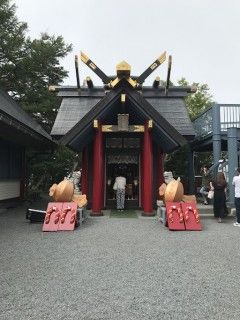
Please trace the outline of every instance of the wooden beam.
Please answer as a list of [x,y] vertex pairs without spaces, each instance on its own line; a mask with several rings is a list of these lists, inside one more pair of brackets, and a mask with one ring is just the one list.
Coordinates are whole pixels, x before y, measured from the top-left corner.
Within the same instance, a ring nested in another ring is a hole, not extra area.
[[138,84],[142,84],[149,75],[159,66],[166,60],[166,51],[158,58],[143,72],[137,79]]
[[96,74],[100,77],[104,84],[106,84],[110,83],[110,78],[99,68],[97,66],[87,55],[82,52],[80,53],[81,59],[95,74]]
[[80,91],[80,79],[79,74],[78,61],[78,57],[79,56],[75,55],[75,65],[76,77],[77,83],[77,87]]
[[171,68],[172,66],[172,57],[173,56],[169,55],[168,66],[167,78],[165,91],[165,95],[168,95],[168,91],[170,83]]

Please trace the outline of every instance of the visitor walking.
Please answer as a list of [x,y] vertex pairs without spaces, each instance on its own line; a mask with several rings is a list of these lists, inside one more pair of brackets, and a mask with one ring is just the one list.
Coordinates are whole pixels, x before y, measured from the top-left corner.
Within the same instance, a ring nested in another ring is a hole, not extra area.
[[208,203],[208,199],[207,197],[209,189],[210,191],[211,185],[211,176],[209,172],[208,168],[205,164],[202,169],[202,186],[200,190],[200,195],[201,193],[203,200],[203,202],[206,206]]
[[218,217],[218,222],[221,223],[223,219],[227,212],[226,201],[226,189],[227,185],[224,174],[223,172],[218,172],[215,179],[214,179],[212,184],[214,189],[214,194],[213,207],[214,215],[217,219]]
[[237,171],[237,177],[236,175],[233,179],[232,185],[233,184],[235,188],[235,198],[236,216],[237,220],[234,224],[234,226],[236,226],[240,227],[240,168],[238,168]]
[[125,202],[125,192],[126,182],[126,178],[121,175],[118,175],[115,180],[113,189],[116,190],[116,194],[117,210],[119,210],[123,211]]

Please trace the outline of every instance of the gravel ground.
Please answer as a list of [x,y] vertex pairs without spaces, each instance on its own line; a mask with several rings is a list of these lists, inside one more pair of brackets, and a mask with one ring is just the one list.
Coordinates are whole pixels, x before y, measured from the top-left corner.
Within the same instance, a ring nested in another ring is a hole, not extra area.
[[158,319],[205,319],[239,319],[240,273],[239,274],[240,258],[239,242],[240,238],[240,228],[233,227],[233,218],[229,218],[223,223],[218,225],[212,217],[202,217],[204,230],[200,232],[170,232],[154,218],[130,219],[90,218],[77,230],[73,232],[41,233],[41,224],[32,224],[25,220],[25,213],[23,207],[0,212],[0,319],[20,320],[65,319],[107,320]]

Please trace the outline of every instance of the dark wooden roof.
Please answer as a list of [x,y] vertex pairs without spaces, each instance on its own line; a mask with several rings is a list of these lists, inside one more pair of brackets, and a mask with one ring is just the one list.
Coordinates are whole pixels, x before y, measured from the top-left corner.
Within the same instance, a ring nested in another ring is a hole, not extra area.
[[[96,105],[106,94],[103,87],[99,87],[91,89],[86,88],[82,88],[80,95],[76,88],[77,87],[65,87],[59,89],[59,96],[63,97],[61,105],[53,127],[51,133],[51,135],[60,137],[64,135]],[[142,95],[156,110],[159,113],[182,135],[187,139],[191,139],[195,134],[194,130],[187,111],[183,97],[187,96],[190,91],[190,87],[176,87],[170,88],[168,96],[165,95],[163,86],[157,89],[153,89],[152,87],[144,87],[142,91]]]
[[117,107],[122,92],[126,93],[129,106],[128,110],[130,117],[136,125],[142,123],[149,119],[153,119],[154,123],[153,128],[153,134],[155,141],[161,145],[162,149],[166,152],[170,152],[186,143],[185,139],[192,139],[194,136],[194,131],[184,103],[183,97],[187,95],[189,88],[179,88],[171,89],[168,96],[165,96],[163,89],[143,88],[142,93],[136,92],[123,78],[116,88],[106,93],[102,88],[86,89],[82,89],[80,94],[75,88],[65,88],[59,92],[63,99],[51,133],[55,137],[63,137],[61,141],[70,147],[77,150],[80,149],[92,139],[94,131],[92,125],[94,119],[98,119],[105,123],[113,123],[117,121],[117,114],[120,107]]
[[39,147],[41,145],[50,145],[54,143],[50,135],[32,118],[17,104],[15,100],[10,97],[7,93],[0,89],[0,136],[7,140],[13,141],[22,145],[31,145],[35,147]]

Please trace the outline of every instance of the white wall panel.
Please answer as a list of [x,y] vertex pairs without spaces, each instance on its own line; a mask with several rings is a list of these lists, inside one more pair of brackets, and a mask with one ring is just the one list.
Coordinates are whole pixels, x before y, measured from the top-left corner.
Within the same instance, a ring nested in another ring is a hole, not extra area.
[[5,200],[7,199],[16,198],[20,196],[20,181],[18,180],[5,180],[1,181],[0,179],[0,200]]

